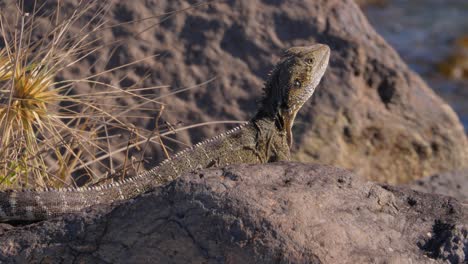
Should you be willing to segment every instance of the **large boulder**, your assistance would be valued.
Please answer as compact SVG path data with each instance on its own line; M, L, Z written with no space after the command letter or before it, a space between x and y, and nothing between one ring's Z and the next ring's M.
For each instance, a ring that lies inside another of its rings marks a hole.
M117 27L107 27L99 32L96 44L110 43L118 39L119 46L105 45L89 59L80 61L62 75L67 79L81 77L156 54L161 55L132 66L102 76L104 80L116 85L126 86L138 83L144 86L168 84L176 88L191 87L216 77L212 82L166 99L168 106L164 119L176 124L179 120L185 124L217 120L246 120L254 113L264 80L284 49L297 45L307 45L317 42L328 44L332 50L329 69L311 101L301 111L295 126L294 158L303 161L334 165L351 169L369 179L393 183L402 182L428 175L460 168L468 163L468 145L463 128L454 112L405 64L394 50L375 32L353 0L239 0L219 1L191 6L192 0L136 0L132 1L112 1L109 11L102 19L112 24L122 24ZM188 144L220 133L220 126L211 126L195 130L178 132L177 139ZM62 5L61 18L76 10L76 1L68 1ZM118 98L114 104L137 105L130 99ZM92 17L88 15L82 18L76 29L77 33ZM153 121L146 119L135 125L150 128ZM52 0L46 3L43 10L57 6ZM38 30L49 23L35 23ZM140 83L149 72L152 76ZM16 5L5 5L15 11ZM155 164L159 159L152 157L151 161Z
M204 170L185 175L168 185L120 204L113 208L106 206L93 207L81 213L31 225L15 227L4 225L0 233L0 262L11 263L176 263L454 263L468 262L468 208L450 197L416 192L409 189L397 188L364 181L348 171L327 166L292 163L274 163L263 165L240 165L219 169Z

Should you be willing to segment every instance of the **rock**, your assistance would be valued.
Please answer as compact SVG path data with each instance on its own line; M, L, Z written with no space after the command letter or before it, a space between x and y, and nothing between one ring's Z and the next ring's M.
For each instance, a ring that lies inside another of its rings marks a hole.
M106 207L94 207L82 213L26 226L18 226L5 231L0 236L0 262L54 263L58 262L99 263L320 263L429 263L460 263L468 260L468 209L453 198L363 181L348 171L327 166L292 163L273 163L264 165L240 165L219 169L204 170L185 175L168 185L118 205L113 209Z
M432 176L419 179L408 185L415 190L429 193L433 193L451 196L463 202L468 203L468 169L438 174Z
M152 76L142 81L141 86L168 84L176 88L190 87L216 77L213 82L166 99L168 107L163 117L173 123L181 121L185 124L217 120L246 120L256 111L255 99L260 96L263 81L283 50L294 45L307 45L317 42L328 44L332 50L330 66L312 101L301 110L294 129L295 139L294 158L303 161L330 164L354 170L369 179L392 183L403 182L429 175L461 168L468 163L468 145L463 128L454 112L405 64L394 50L375 32L353 0L231 0L193 6L186 0L136 0L128 2L111 2L108 13L102 18L112 24L122 23L165 14L154 18L101 30L96 44L109 43L119 38L121 46L103 46L93 57L81 61L63 73L63 79L73 79L89 75L89 71L98 72L156 54L162 55L103 76L105 80L123 87L140 82L148 72ZM176 139L188 143L193 143L220 132L219 126L208 126L196 130L177 132ZM76 10L76 2L70 1L63 7L62 17ZM137 127L151 127L153 120L132 119ZM136 105L136 100L122 99L112 104ZM80 30L90 19L86 15L76 27ZM54 1L48 1L44 9L55 7ZM143 111L139 116L155 116ZM158 158L151 158L152 166L158 162ZM186 8L182 13L168 13ZM36 23L39 28L48 23ZM14 4L4 8L16 8Z

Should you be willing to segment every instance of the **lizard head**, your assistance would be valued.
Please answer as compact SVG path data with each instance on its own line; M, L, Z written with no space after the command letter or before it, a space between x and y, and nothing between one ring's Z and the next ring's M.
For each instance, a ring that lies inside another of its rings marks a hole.
M324 74L327 67L330 54L330 50L327 45L319 44L310 46L294 47L286 50L281 60L274 68L264 88L265 95L262 101L262 104L257 117L270 117L275 119L281 129L286 132L288 143L291 147L292 141L292 127L296 116L299 110L303 105L312 95Z

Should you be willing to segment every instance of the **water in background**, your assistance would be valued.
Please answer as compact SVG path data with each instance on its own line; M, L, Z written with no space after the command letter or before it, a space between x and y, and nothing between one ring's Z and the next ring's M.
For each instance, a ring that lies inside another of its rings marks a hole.
M380 0L371 4L363 5L362 7L370 22L383 37L398 51L401 56L410 66L414 70L420 74L436 92L448 102L458 114L465 128L468 132L468 0Z

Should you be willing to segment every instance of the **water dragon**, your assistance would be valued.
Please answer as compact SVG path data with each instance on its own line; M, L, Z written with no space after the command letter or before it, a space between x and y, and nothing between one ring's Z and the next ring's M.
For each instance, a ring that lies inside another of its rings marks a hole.
M292 142L292 126L298 111L313 93L321 79L328 65L330 50L328 46L321 44L316 44L311 46L295 47L286 50L278 64L274 67L265 83L264 93L257 112L251 120L246 123L213 138L206 140L176 154L159 165L139 175L101 186L74 188L51 189L11 190L0 191L0 222L13 221L37 221L51 218L69 213L77 212L87 207L97 204L105 204L132 198L171 181L183 174L200 168L219 167L231 164L246 163L256 164L290 159L290 149Z

